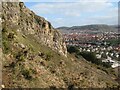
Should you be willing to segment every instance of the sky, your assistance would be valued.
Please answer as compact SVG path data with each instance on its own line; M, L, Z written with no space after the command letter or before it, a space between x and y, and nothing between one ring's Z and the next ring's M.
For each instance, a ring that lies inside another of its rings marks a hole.
M94 24L103 24L114 25L118 24L118 0L83 0L49 0L22 0L28 8L35 12L38 15L44 17L47 21L51 22L51 24L55 27L67 26L68 27L74 26L78 26Z

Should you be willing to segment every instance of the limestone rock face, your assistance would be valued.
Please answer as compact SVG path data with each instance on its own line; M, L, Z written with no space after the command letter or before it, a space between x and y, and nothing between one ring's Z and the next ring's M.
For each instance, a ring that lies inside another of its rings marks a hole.
M23 33L25 35L30 35L34 38L35 38L38 43L45 45L49 47L55 51L60 53L62 55L67 56L67 52L65 43L60 32L56 30L52 27L51 23L47 21L43 18L34 14L35 13L31 11L23 5L25 4L21 2L10 2L6 3L6 2L1 4L3 4L2 7L3 5L2 9L3 11L2 15L3 13L2 20L3 18L3 23L7 25L4 26L8 26L12 29L16 29L17 31L18 32Z

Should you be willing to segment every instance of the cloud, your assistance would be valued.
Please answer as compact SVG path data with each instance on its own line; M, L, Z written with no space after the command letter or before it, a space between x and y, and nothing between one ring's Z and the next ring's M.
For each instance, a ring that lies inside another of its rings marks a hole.
M49 14L53 15L58 14L64 16L62 15L69 16L80 16L80 11L76 9L79 9L79 4L77 3L72 4L72 3L67 4L65 3L40 3L35 5L31 7L30 6L31 10L32 10L36 12L36 13L40 15L41 14ZM74 4L74 8L73 6Z
M29 6L27 6L37 14L46 18L56 27L61 26L66 26L81 25L94 23L98 24L96 23L112 24L116 24L117 23L118 11L117 5L116 5L117 3L108 2L108 0L102 0L101 1L95 0L91 0L94 2L88 2L88 0L84 0L82 3L81 0L76 0L79 2L64 2L66 1L70 1L68 0L61 0L61 2L46 2L34 3L33 5ZM48 1L50 0L46 0L44 1ZM109 1L113 1L111 0L109 0ZM55 0L51 0L53 1Z
M102 17L98 16L100 17L94 17L88 18L85 22L85 23L96 24L108 24L112 25L113 23L113 25L117 24L118 20L116 16L100 16Z
M99 2L92 2L94 3L90 2L83 2L79 3L39 3L35 5L30 7L30 9L34 11L38 14L57 14L55 13L61 14L73 16L75 15L76 16L80 16L80 13L87 12L94 12L102 10L106 8L109 8L111 5L111 3Z

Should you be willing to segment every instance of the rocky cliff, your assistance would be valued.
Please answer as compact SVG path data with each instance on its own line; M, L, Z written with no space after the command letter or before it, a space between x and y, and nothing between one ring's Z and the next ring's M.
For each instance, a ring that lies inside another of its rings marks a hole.
M3 3L2 8L3 8L3 12L2 15L3 13L2 21L3 19L3 24L6 24L4 25L10 28L8 29L12 29L16 30L16 32L22 33L24 35L30 35L34 37L38 43L46 45L51 48L57 52L59 52L61 54L66 56L67 54L66 46L62 37L61 33L53 28L50 22L47 21L43 18L34 14L35 13L31 11L27 8L26 8L22 2L21 3L15 2L17 3L13 2L15 3Z
M76 88L99 88L116 87L119 85L118 84L115 80L115 75L111 74L108 70L102 67L99 67L93 64L88 62L84 59L81 56L79 59L77 58L73 55L67 53L66 46L64 42L61 34L51 26L50 22L47 21L43 18L36 15L31 11L25 7L23 3L15 2L5 2L3 3L2 4L2 11L3 11L1 16L2 18L2 51L0 47L0 50L3 52L2 57L3 64L2 71L2 83L4 87L9 88L53 88L51 89L59 88L69 88L67 89Z

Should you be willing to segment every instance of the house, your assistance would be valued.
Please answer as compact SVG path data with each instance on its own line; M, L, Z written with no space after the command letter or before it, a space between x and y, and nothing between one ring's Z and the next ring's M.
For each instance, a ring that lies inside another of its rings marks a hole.
M96 55L96 56L99 60L101 57L101 55L97 54Z
M120 63L116 62L112 64L112 68L115 68L120 66Z

